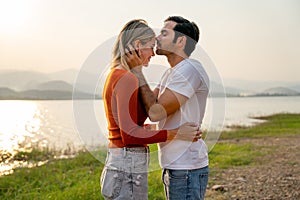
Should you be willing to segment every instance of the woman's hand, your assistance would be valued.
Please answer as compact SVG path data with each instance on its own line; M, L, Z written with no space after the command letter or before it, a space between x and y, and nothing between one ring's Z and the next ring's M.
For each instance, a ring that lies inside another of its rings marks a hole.
M125 50L126 61L130 69L136 71L141 71L143 63L143 61L139 54L139 51L135 49L132 45L129 45Z
M176 129L168 130L168 138L167 140L177 139L178 140L192 141L195 142L199 139L201 138L202 134L201 130L199 129L199 125L195 123L187 122Z

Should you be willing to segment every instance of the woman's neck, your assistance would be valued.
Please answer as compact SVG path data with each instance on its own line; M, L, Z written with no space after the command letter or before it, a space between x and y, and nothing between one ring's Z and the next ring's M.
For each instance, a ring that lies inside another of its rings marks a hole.
M121 65L119 65L114 68L114 69L118 69L127 70Z

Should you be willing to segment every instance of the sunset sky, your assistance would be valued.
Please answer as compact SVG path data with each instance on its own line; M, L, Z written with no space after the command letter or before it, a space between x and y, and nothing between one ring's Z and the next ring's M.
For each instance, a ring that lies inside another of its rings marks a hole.
M197 23L201 30L200 46L204 48L207 53L214 62L219 72L222 77L248 80L300 81L300 0L213 0L209 1L181 0L158 0L146 1L130 0L120 1L112 0L108 1L86 0L0 0L0 69L33 70L43 72L52 72L72 68L79 69L91 52L105 41L118 34L123 25L128 21L135 18L143 18L155 29L161 28L165 18L171 15L181 15Z

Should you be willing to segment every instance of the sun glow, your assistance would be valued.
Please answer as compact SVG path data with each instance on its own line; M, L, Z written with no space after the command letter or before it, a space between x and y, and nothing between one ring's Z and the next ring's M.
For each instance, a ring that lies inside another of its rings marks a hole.
M25 28L29 20L32 13L32 9L31 11L32 6L31 1L17 0L0 0L0 33L11 34L18 32Z
M28 101L2 101L0 107L1 112L0 115L1 126L0 129L0 152L11 152L17 149L19 149L21 144L27 139L27 140L33 137L34 135L39 133L41 122L40 115L38 107L34 102Z

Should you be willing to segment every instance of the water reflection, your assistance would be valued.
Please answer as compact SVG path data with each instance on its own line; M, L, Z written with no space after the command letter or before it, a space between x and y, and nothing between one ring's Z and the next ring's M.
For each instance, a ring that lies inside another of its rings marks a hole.
M29 139L33 139L37 135L42 134L39 132L41 125L41 118L40 120L41 115L37 105L33 102L27 101L3 101L0 105L0 111L1 109L0 118L1 123L0 130L0 142L1 144L0 151L6 151L11 152L19 148L21 144L27 142L25 141Z
M73 120L72 101L1 101L0 102L0 175L11 173L14 168L19 167L29 167L32 165L41 164L41 162L37 163L29 163L13 158L19 152L29 152L33 149L41 150L44 152L50 151L49 152L53 153L54 159L57 158L69 157L73 155L78 151L85 149L87 144L78 135L75 130L75 125ZM96 130L84 130L84 138L88 138L87 141L91 141L91 145L96 145L97 141L103 142L103 139L99 138L100 133Z
M43 141L39 135L42 136L40 129L41 125L41 118L43 117L36 103L29 101L1 101L0 108L0 120L1 124L0 129L0 153L1 157L0 164L0 175L5 174L12 172L12 169L21 165L26 164L21 161L15 161L11 158L16 154L18 150L22 150L27 151L31 149L34 145L41 146L45 145Z
M85 125L83 128L77 131L78 127L75 124L73 106L73 101L6 101L0 100L0 176L4 170L8 174L14 168L20 166L31 166L31 163L23 163L19 160L14 162L11 158L19 149L28 151L33 147L40 147L55 153L56 158L68 157L72 154L83 149L91 150L102 145L106 146L107 142L107 123L104 111L103 101L99 100L94 102L94 107L97 124L93 124L89 118L92 115L89 113L82 115L83 119L79 122ZM300 113L300 97L299 97L241 98L227 98L226 103L225 127L232 125L253 125L253 120L248 116L255 116L268 115L276 113L285 112ZM213 121L212 110L216 109L211 103L209 98L207 110L203 123L203 129L213 128ZM91 104L86 100L78 101L78 106L85 108L86 104Z

